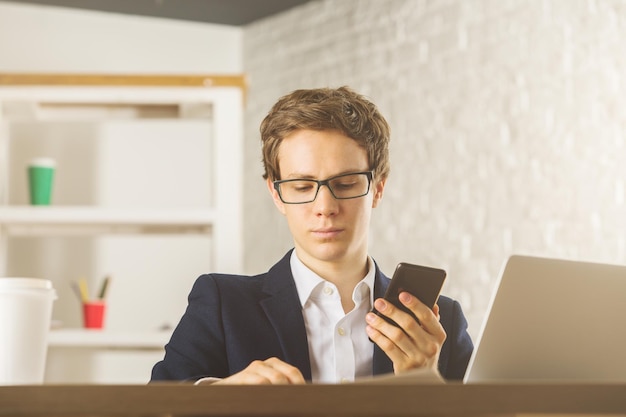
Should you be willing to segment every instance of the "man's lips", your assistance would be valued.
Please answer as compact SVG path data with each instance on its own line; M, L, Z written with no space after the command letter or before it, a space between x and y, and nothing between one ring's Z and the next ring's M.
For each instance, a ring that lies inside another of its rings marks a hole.
M335 237L340 234L343 230L344 229L336 228L322 228L318 229L313 229L312 231L313 235L314 235L321 238L330 238Z

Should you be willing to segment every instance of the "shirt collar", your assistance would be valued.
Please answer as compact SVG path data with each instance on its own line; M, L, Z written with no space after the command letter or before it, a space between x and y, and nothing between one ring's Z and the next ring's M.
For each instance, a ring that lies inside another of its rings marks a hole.
M290 264L301 305L303 308L311 296L315 288L326 281L306 266L298 257L295 250L291 253ZM373 306L375 274L376 269L372 258L368 256L368 271L365 277L356 285L352 296L354 301L357 302L369 291L369 303Z

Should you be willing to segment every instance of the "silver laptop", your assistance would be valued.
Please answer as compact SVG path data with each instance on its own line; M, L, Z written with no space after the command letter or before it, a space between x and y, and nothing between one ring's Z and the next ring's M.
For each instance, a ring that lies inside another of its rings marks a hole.
M626 381L626 266L613 265L513 255L509 258L502 271L484 323L464 379L465 383L509 381Z

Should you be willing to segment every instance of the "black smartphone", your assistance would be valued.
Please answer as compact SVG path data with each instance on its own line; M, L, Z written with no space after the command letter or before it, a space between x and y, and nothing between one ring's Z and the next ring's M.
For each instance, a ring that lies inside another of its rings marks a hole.
M410 314L417 320L414 314L400 302L398 297L401 292L405 291L416 297L423 303L432 309L438 300L442 287L446 277L446 270L418 265L411 264L402 262L398 264L383 298L391 303L398 308ZM372 311L392 324L397 325L394 321L380 313L374 308Z

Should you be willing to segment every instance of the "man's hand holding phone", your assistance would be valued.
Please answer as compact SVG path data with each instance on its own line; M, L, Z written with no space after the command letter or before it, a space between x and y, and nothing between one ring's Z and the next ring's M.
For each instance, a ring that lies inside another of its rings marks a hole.
M395 373L422 367L437 368L440 350L446 338L446 334L439 321L439 309L436 303L446 275L443 270L402 263L398 265L384 298L375 300L373 311L366 316L368 325L366 329L369 337L375 343L389 356L393 363Z

